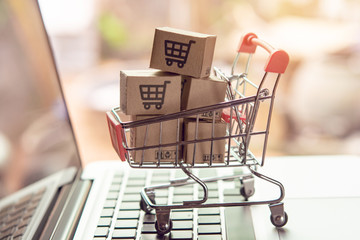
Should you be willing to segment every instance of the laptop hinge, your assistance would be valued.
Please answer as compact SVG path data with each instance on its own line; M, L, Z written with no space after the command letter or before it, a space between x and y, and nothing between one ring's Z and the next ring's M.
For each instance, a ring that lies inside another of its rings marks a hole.
M79 181L73 190L71 196L66 203L64 210L60 215L59 221L58 221L54 231L49 239L72 239L82 212L92 184L92 181L88 180Z

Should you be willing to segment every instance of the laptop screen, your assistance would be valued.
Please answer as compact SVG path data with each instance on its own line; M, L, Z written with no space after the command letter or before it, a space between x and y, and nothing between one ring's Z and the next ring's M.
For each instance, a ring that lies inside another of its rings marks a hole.
M0 0L0 198L55 172L70 166L81 167L72 130L61 90L57 73L46 33L42 21L38 6L36 1L20 0Z

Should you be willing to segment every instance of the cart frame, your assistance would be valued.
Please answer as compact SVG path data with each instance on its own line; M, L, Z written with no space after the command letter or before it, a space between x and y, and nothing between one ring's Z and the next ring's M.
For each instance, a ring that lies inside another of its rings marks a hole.
M157 220L155 226L158 234L162 235L171 231L172 225L170 214L172 209L241 206L268 204L271 212L270 219L274 226L281 227L287 223L288 217L284 209L283 199L285 195L284 187L280 182L258 172L258 167L264 166L268 138L276 91L281 74L285 72L289 59L286 51L275 49L252 33L242 36L238 49L238 53L232 65L231 73L228 77L219 68L214 68L216 76L228 83L227 96L225 102L203 107L155 117L148 119L130 122L122 122L118 114L120 108L115 108L107 114L113 146L123 161L127 161L132 168L180 168L189 177L172 181L168 184L146 187L141 192L141 209L147 212L155 208ZM159 189L182 186L195 183L199 184L202 188L204 193L203 198L184 202L180 204L159 205L155 203L155 191ZM205 183L232 179L240 179L243 185L239 193L245 197L244 201L236 202L206 203L208 196L208 190ZM264 48L270 55L264 68L265 72L258 86L248 79L248 72L251 59L257 46ZM225 147L224 162L214 162L212 156L207 162L199 163L195 157L196 145L205 142L210 143L210 155L213 156L213 148L215 143L222 140L226 142ZM236 175L201 179L194 175L190 169L197 168L215 168L218 167L244 167L249 172ZM260 201L248 201L254 193L254 177L257 177L278 187L280 193L278 198ZM176 158L172 161L163 161L159 155L155 162L146 162L144 158L144 151L152 149L158 149L160 153L165 147L176 147ZM199 116L205 112L212 112L212 130L211 137L200 139L196 138L200 121ZM180 139L181 120L196 116L195 139L190 140ZM135 127L145 127L144 145L139 147L129 146L128 132ZM226 136L214 136L216 110L230 110L223 117L227 122ZM176 121L176 141L169 143L163 143L161 139L163 129L163 123L168 121ZM159 143L154 145L146 145L149 129L154 124L159 124L160 134ZM250 150L251 139L257 136L262 137L262 156L259 160ZM180 149L191 144L195 146L192 160L184 161L178 153ZM265 125L259 131L256 122L258 113L264 103L267 103L266 107L267 117ZM235 74L235 68L238 62L240 53L247 53L248 57L245 67L245 71L240 74ZM142 152L142 159L136 162L131 158L134 151ZM269 74L275 74L270 89L267 83ZM256 90L254 95L245 96L250 87Z

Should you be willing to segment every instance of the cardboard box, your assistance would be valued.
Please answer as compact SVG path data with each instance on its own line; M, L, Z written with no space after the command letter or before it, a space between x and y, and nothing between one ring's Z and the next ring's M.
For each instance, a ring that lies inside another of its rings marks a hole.
M195 149L195 163L209 163L210 161L211 141L206 141L202 142L196 142L196 148L194 147L195 143L184 145L184 152L185 162L192 164L193 159L194 149ZM212 159L214 163L224 162L225 146L226 141L224 139L213 141L213 146ZM197 140L211 138L212 132L212 123L200 121L198 125L198 133ZM184 140L187 141L195 140L196 128L196 121L186 121L185 124L185 133ZM226 123L222 122L219 122L214 124L214 137L224 137L226 134Z
M122 111L127 115L150 115L174 113L180 111L181 83L181 76L179 75L161 71L148 69L150 70L129 70L120 72L120 106Z
M210 75L216 39L216 35L210 35L175 29L167 27L162 27L160 28L156 28L155 32L152 52L150 64L150 67L153 68L198 78L208 77Z
M158 148L150 148L143 151L143 150L130 151L131 156L135 162L141 162L143 156L143 162L157 162L160 156L161 162L174 162L177 156L179 161L182 159L182 146L179 144L178 149L174 146L164 147L160 149ZM139 147L159 145L160 143L160 124L158 121L157 123L151 124L146 127L146 125L130 129L130 147ZM180 142L182 139L183 124L181 120L178 127L178 120L173 120L162 122L161 139L161 144L175 144L177 141L177 135ZM132 121L141 120L152 118L157 116L132 116Z
M189 77L183 77L183 86L181 102L181 110L187 110L211 105L219 103L225 100L226 91L227 87L227 83L221 80L214 76L210 76L209 78L205 78L201 79ZM212 119L214 114L213 110L208 112L205 112L199 116L201 120L202 119ZM215 112L215 117L217 121L221 119L221 109Z

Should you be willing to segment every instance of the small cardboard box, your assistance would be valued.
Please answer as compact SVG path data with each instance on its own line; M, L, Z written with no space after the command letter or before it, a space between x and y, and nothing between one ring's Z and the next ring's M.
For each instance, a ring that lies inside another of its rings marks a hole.
M145 125L139 127L131 128L130 133L130 146L135 147L154 146L162 144L174 144L182 140L183 122L175 120L166 121L162 122L162 127L160 132L160 124L161 123L157 122L153 124ZM174 145L173 146L158 148L159 147L142 150L138 150L130 151L131 156L135 162L140 163L143 157L143 162L157 162L159 158L161 162L174 162L178 158L179 162L182 158L182 146L180 145L177 147ZM155 117L157 116L132 116L133 121L149 119Z
M156 28L155 32L152 52L150 64L150 67L153 68L198 78L208 77L210 75L216 39L216 35L210 35L175 29L167 27L162 27L160 28Z
M183 78L183 86L181 102L181 110L187 110L207 106L222 102L224 101L226 93L227 86L227 82L221 80L214 76L211 76L208 78L199 79L185 76ZM217 121L221 119L221 109L214 112L213 111L205 112L200 115L200 119L212 119L214 114Z
M120 106L122 111L127 115L152 115L173 113L180 111L181 91L181 76L172 73L148 69L150 70L128 70L120 72Z
M192 164L193 161L194 151L195 148L195 163L210 163L211 141L204 141L196 143L196 148L194 147L194 143L184 145L184 154L185 162ZM213 146L212 159L214 163L224 162L225 146L225 139L213 141ZM198 126L198 133L197 140L211 138L212 132L212 123L208 122L199 121ZM187 141L195 140L196 128L196 121L190 121L185 121L185 133L184 140ZM222 122L219 122L214 124L214 138L219 137L224 137L226 134L226 123Z

